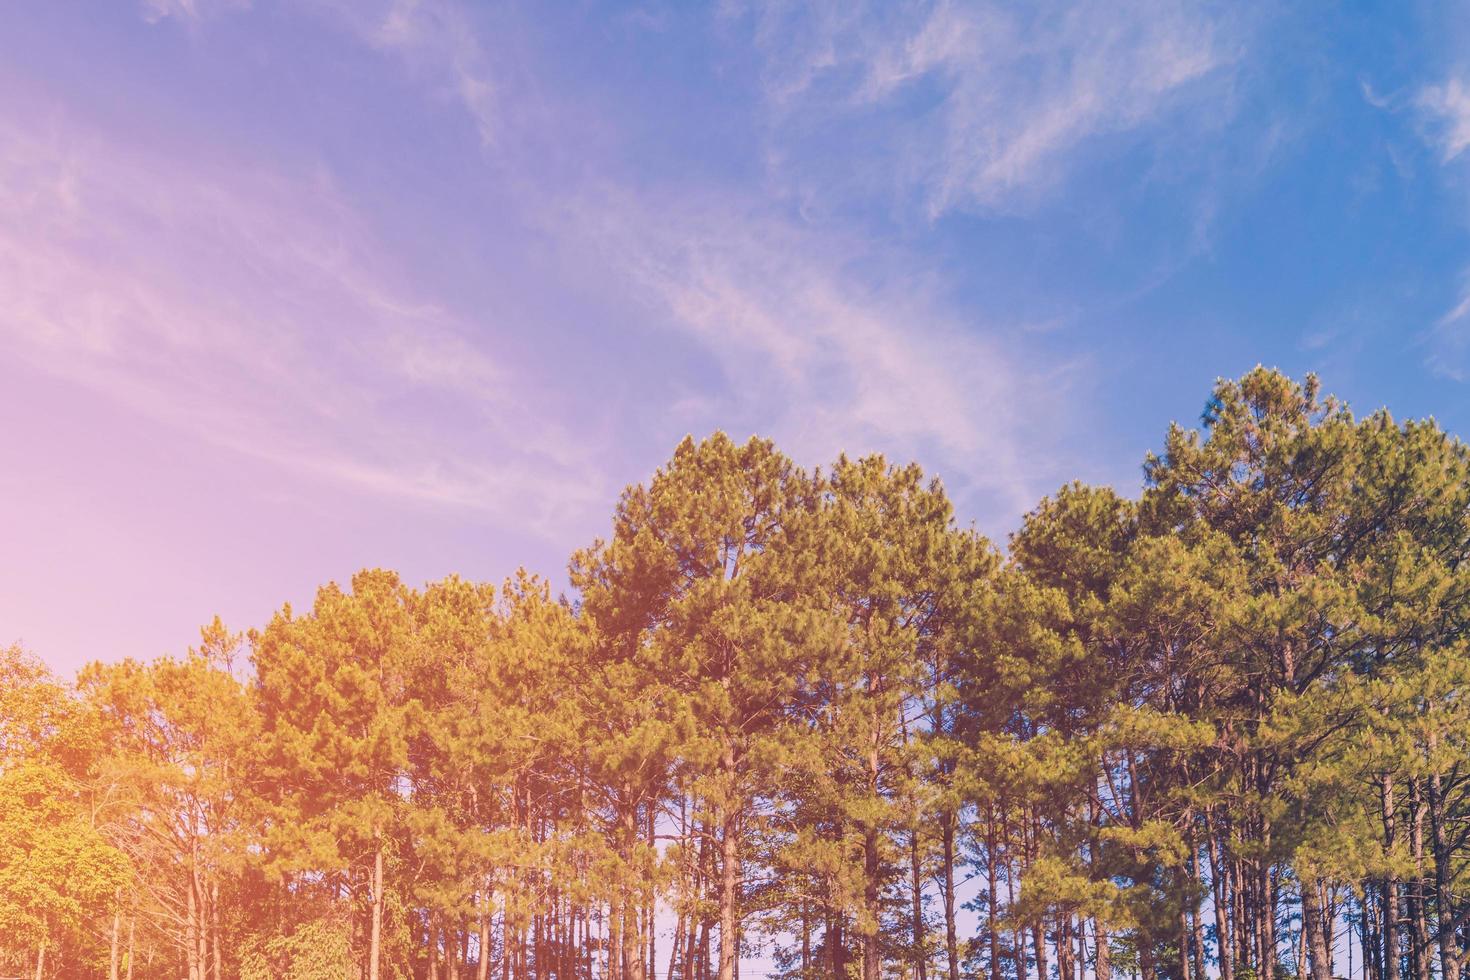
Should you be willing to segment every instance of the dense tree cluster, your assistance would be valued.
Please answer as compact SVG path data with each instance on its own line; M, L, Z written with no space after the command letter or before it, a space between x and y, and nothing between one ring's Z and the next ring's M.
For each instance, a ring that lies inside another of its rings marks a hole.
M761 950L784 979L1012 980L1308 980L1457 980L1470 952L1470 561L1470 451L1431 422L1395 423L1384 411L1360 420L1306 383L1260 369L1216 388L1198 430L1171 428L1138 500L1074 483L1038 504L1003 553L956 522L943 489L917 469L870 456L807 472L766 441L686 440L652 479L620 497L610 535L571 559L572 600L525 573L497 588L452 578L415 590L388 571L365 571L241 636L214 622L184 659L94 664L66 685L16 649L0 655L0 971L45 977L336 978L735 980L743 957Z

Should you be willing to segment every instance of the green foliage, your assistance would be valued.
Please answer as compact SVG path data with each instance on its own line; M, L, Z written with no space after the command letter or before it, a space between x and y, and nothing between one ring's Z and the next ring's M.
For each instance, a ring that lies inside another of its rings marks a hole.
M1384 411L1360 420L1318 387L1262 368L1216 386L1199 429L1171 426L1136 501L1109 489L1068 483L1026 515L1004 555L956 521L945 489L918 468L871 455L805 471L766 440L684 439L666 464L618 500L609 536L572 557L570 599L523 570L497 588L452 577L415 589L387 570L363 571L242 637L213 620L187 657L89 666L69 688L16 649L0 651L0 964L30 973L100 977L116 962L136 978L409 976L732 977L738 948L769 943L783 978L929 976L1024 980L1135 974L1146 980L1329 978L1346 928L1370 952L1368 980L1459 980L1470 914L1470 453L1431 421L1397 423Z

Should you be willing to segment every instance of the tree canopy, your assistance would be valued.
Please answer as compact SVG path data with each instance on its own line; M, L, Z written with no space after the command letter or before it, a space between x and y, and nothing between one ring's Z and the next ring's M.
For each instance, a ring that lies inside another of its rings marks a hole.
M1333 980L1459 980L1470 949L1470 450L1430 420L1397 422L1384 410L1360 419L1318 386L1262 368L1216 385L1197 427L1170 426L1136 497L1074 482L1040 501L1002 549L957 521L944 487L918 467L871 455L806 470L766 439L686 438L657 472L617 501L609 535L572 556L567 596L524 570L497 586L452 577L416 588L389 570L366 570L240 634L213 620L185 656L93 664L66 681L17 648L0 651L0 970L43 977L334 978L735 980L757 955L775 977L934 980Z

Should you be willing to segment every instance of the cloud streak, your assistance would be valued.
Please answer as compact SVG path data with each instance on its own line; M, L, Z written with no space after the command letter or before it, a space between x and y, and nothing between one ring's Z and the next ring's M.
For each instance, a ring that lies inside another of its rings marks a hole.
M49 122L0 120L0 295L0 351L39 370L99 390L129 406L219 445L363 490L528 523L549 533L558 521L595 503L601 483L588 454L565 431L540 419L548 407L528 397L524 381L486 353L477 325L414 293L363 223L324 177L293 179L213 163L205 168L121 146L54 113ZM453 430L426 423L447 405L466 424Z
M764 81L777 144L800 140L813 130L830 139L834 115L860 132L872 130L875 116L887 120L892 146L864 146L865 158L881 160L885 173L874 179L917 192L930 218L955 210L1010 210L1029 205L1056 187L1074 165L1078 149L1102 137L1131 133L1184 109L1211 105L1218 120L1228 93L1229 68L1239 59L1243 43L1240 24L1220 8L1159 0L1137 3L958 4L942 0L914 5L822 3L807 7L767 1L728 5L730 16L749 18L765 58Z
M1423 127L1423 136L1428 146L1436 152L1440 163L1447 167L1458 164L1470 144L1470 85L1458 76L1452 76L1438 84L1426 85L1413 97L1411 105ZM1462 283L1458 301L1435 322L1425 336L1430 348L1427 364L1438 375L1462 382L1466 380L1465 356L1470 347L1470 269L1461 275Z
M992 511L1020 511L1033 500L1038 484L1053 475L1024 448L1029 439L1048 440L1056 396L1073 382L1078 363L1034 371L978 324L962 321L945 307L939 287L918 271L881 283L866 282L851 270L860 265L874 266L874 245L863 238L805 228L782 217L714 199L678 207L605 188L580 200L571 223L587 231L599 255L653 320L694 340L717 359L724 384L702 406L707 417L748 422L805 460L821 463L838 453L886 452L892 459L932 459L954 489L979 496ZM887 256L889 266L903 266L900 256Z
M1431 126L1433 143L1439 151L1441 162L1448 163L1459 157L1470 145L1470 86L1458 78L1451 78L1440 85L1428 86L1421 90L1414 103Z
M916 267L884 284L865 282L854 266L905 268L910 260L856 230L814 225L768 205L762 191L684 187L666 192L537 171L537 161L520 143L539 139L499 103L516 95L490 83L492 57L465 9L443 0L393 0L367 6L329 4L323 8L363 44L400 59L462 104L482 136L487 163L516 182L521 206L534 213L545 235L625 304L623 314L661 324L713 355L723 383L675 407L692 426L751 427L813 463L841 452L883 451L897 458L929 457L962 492L978 494L989 512L1020 512L1052 475L1033 445L1050 440L1057 392L1075 381L1081 361L1032 370L983 323L950 310L941 285ZM817 87L828 59L816 50L826 43L844 50L856 39L861 75L845 98L851 105L883 103L917 76L943 77L951 102L935 135L949 142L947 172L927 175L940 208L988 199L1007 186L1031 185L1033 162L1050 158L1099 124L1084 121L1083 91L1119 57L1136 57L1140 44L1156 55L1126 87L1132 101L1113 113L1144 116L1150 98L1215 64L1179 24L1164 23L1143 39L1120 38L1107 53L1070 67L1066 81L1032 99L1051 119L1029 124L984 122L978 91L1017 66L986 66L992 44L1009 45L1027 25L1002 24L1012 36L993 38L987 24L940 4L912 23L896 47L869 34L870 23L844 23L837 7L823 8L825 21L801 51L774 52L768 33L779 25L769 12L759 14L772 98L796 103ZM966 171L958 162L981 125L991 127L996 150L978 171ZM407 491L459 498L453 479L408 479ZM781 57L796 57L798 77L777 78ZM399 359L405 370L430 360ZM1073 34L1095 25L1072 24Z

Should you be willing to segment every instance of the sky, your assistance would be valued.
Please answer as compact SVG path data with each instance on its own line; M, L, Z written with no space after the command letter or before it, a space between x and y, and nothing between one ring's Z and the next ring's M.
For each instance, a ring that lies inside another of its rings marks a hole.
M903 2L742 0L627 3L439 0L15 0L0 5L0 644L17 642L64 673L89 661L183 653L214 614L243 630L362 567L393 567L415 584L452 574L497 582L522 565L563 585L568 554L606 532L621 488L647 478L686 433L768 436L805 467L868 451L920 463L948 487L959 518L1002 543L1039 498L1074 478L1138 493L1141 461L1173 420L1195 425L1214 382L1262 364L1320 379L1361 414L1383 407L1470 434L1470 7L1446 3Z

